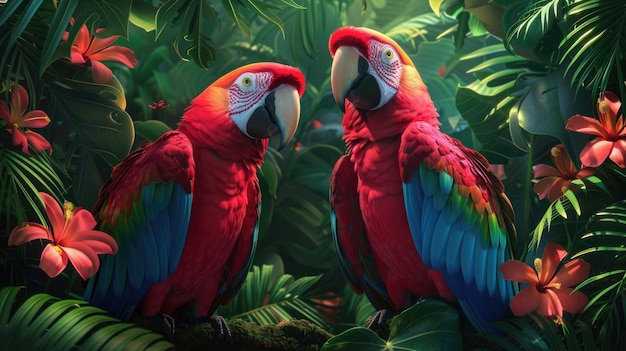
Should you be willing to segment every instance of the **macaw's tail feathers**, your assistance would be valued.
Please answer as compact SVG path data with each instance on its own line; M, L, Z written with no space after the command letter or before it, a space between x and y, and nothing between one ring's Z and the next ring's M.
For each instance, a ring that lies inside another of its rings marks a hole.
M458 284L448 284L450 288L455 295L460 306L466 316L474 328L480 333L486 333L503 334L503 331L493 326L493 323L503 320L512 315L509 308L509 301L504 301L497 296L490 297L487 292L480 292L476 286L469 287L464 283L461 273L454 277L447 277L446 282L463 282ZM508 287L511 291L512 295L512 287Z

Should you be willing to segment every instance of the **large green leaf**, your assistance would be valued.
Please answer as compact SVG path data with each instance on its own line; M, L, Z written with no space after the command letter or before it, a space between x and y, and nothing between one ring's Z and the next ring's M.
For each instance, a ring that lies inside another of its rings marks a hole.
M85 301L77 300L62 300L46 294L37 294L30 297L20 305L18 298L22 288L18 287L5 287L0 292L0 339L5 340L0 345L0 350L78 350L112 349L115 344L117 348L139 350L164 350L171 349L173 345L165 341L162 336L156 334L128 323L123 323L107 315L105 311L88 305Z
M52 93L55 100L55 110L53 115L64 116L69 119L76 132L76 136L67 148L66 163L73 163L70 157L74 155L79 157L77 166L73 176L74 192L77 202L86 207L90 207L94 201L103 179L107 178L111 169L121 161L128 153L133 145L134 137L134 127L130 116L125 112L126 102L122 87L114 76L109 83L102 84L62 77L58 77L51 82L53 88Z
M462 343L459 325L459 316L451 307L443 302L434 300L423 300L395 317L391 322L389 340L383 340L373 331L367 328L357 327L348 330L328 340L322 347L322 351L358 350L363 351L408 350L462 350Z

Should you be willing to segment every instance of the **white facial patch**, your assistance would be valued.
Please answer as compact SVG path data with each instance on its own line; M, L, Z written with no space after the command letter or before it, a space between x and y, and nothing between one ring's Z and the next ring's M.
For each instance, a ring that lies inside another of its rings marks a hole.
M264 103L263 100L267 94L272 81L273 74L267 72L257 72L253 73L242 73L228 89L229 109L229 114L232 120L243 133L248 136L246 125L253 111Z
M396 93L399 87L402 70L402 64L399 56L395 49L391 45L382 43L372 39L369 44L369 48L370 66L368 71L378 82L381 94L381 99L379 104L376 109L387 103Z

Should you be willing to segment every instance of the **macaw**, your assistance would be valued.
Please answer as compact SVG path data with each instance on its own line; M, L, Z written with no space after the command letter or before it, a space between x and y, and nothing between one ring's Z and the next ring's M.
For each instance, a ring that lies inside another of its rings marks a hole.
M493 331L492 323L509 315L509 303L517 289L513 282L504 280L499 265L512 257L516 241L512 206L503 191L503 184L491 171L488 161L480 154L439 130L438 114L425 85L411 60L398 44L386 35L366 28L342 27L331 34L329 48L332 57L331 84L333 96L344 113L342 122L347 153L338 160L331 175L331 218L335 247L343 273L356 293L364 293L378 312L368 327L374 329L385 328L387 319L424 297L433 296L461 307L470 322L480 332Z
M300 113L300 98L305 90L305 80L299 68L268 62L251 64L235 69L218 79L191 101L176 129L131 153L113 169L110 179L101 188L93 212L99 223L99 228L115 237L120 247L117 255L101 256L101 270L88 281L84 298L119 319L128 319L134 310L147 317L163 316L166 335L173 332L173 312L191 311L191 318L208 320L221 333L231 333L222 317L211 316L219 305L229 302L244 282L256 248L261 195L256 171L262 165L270 137L281 134L280 149L295 135Z

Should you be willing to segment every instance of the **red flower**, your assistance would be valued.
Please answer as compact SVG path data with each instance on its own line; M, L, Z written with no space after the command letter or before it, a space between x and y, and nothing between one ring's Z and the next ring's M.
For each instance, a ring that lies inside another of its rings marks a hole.
M133 69L137 62L136 57L133 51L128 48L120 46L109 46L119 38L117 35L106 38L98 38L91 35L86 25L83 24L71 49L71 62L81 64L83 64L89 61L92 68L92 76L95 83L105 83L110 81L112 76L112 71L99 61L109 60L119 62ZM62 40L67 41L69 36L69 32L64 32ZM100 33L105 30L99 27L95 33ZM74 20L72 18L69 23L74 24Z
M545 178L537 182L534 187L534 191L539 195L539 199L547 198L552 202L563 195L568 190L576 191L580 190L580 186L571 182L576 179L586 180L584 178L594 174L595 168L585 167L578 172L563 144L559 144L551 149L551 156L557 168L552 167L544 164L539 164L534 167L534 178L545 177Z
M446 66L441 66L438 70L438 74L439 76L443 76L446 70Z
M318 120L314 120L316 119L312 120L312 127L316 129L318 129L322 127L324 125Z
M153 110L159 109L163 109L169 107L170 105L165 103L164 100L161 100L157 102L153 102L153 104L150 104L147 106Z
M557 270L557 268L567 253L561 246L555 243L548 243L541 258L536 258L534 264L536 273L531 267L520 261L510 260L503 263L500 268L505 279L529 284L512 299L510 306L514 316L523 316L536 310L542 315L548 317L555 317L560 320L564 311L575 313L581 310L588 303L588 298L580 291L573 291L572 286L581 282L588 277L590 270L590 265L582 259L575 259L567 263Z
M106 233L94 229L96 222L91 213L85 209L77 208L67 201L62 209L53 197L45 193L39 193L45 205L47 215L51 224L52 230L38 223L28 222L13 229L9 236L8 245L20 245L36 239L46 239L52 241L43 250L40 260L40 268L52 278L60 274L66 267L69 259L80 276L85 280L91 276L99 269L100 261L97 254L115 254L118 249L116 241Z
M599 136L592 140L585 146L581 152L580 158L584 166L597 167L605 161L607 157L621 168L626 168L626 130L623 115L617 116L621 103L616 95L609 91L604 92L604 99L598 99L598 109L599 121L593 118L580 115L576 115L570 118L565 129L587 134Z
M11 90L11 107L10 111L5 101L0 100L0 119L4 120L8 122L6 129L12 136L13 146L21 146L22 151L26 154L30 155L28 145L32 146L37 152L47 150L50 155L52 151L49 142L43 137L37 133L28 130L22 131L21 128L43 128L49 124L50 119L45 112L41 110L37 110L26 112L29 101L29 97L27 92L21 85L17 84L17 88L14 86Z

